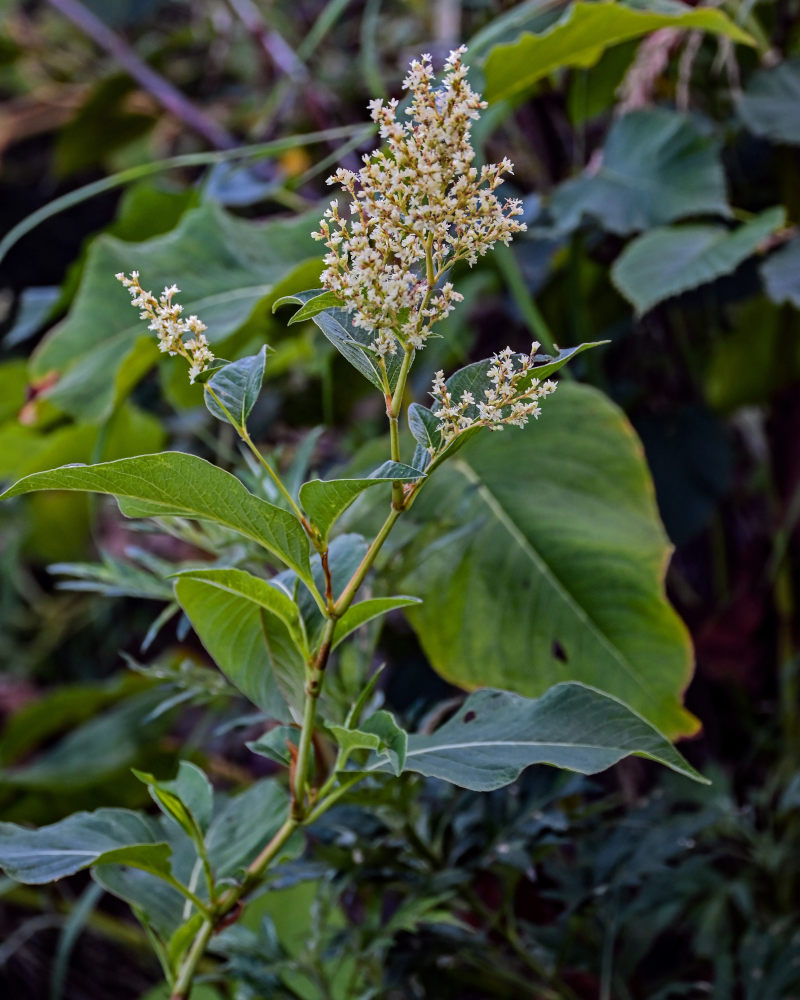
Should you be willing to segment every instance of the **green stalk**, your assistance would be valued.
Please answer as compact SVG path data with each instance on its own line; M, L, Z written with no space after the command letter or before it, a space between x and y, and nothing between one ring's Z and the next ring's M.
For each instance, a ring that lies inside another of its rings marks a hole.
M405 345L403 359L394 393L391 398L387 413L389 418L390 436L390 450L392 462L400 462L399 425L399 417L405 392L406 383L414 354L414 349ZM401 509L403 502L403 487L401 482L395 481L392 487L392 503L394 508Z
M346 611L372 565L389 533L403 511L393 507L355 572L335 604L334 613L338 619Z
M170 1000L188 1000L191 993L193 982L197 967L203 956L214 929L213 922L206 920L195 938L170 995Z

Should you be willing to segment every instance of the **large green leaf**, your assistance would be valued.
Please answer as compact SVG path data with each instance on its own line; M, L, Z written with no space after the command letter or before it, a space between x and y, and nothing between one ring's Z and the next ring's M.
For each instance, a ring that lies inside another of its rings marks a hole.
M635 306L637 313L642 314L664 300L733 272L738 266L755 253L768 237L785 223L785 210L777 207L765 211L732 232L719 226L697 225L653 229L634 240L617 259L611 271L612 280L619 291Z
M174 231L140 243L128 243L105 235L94 241L89 253L83 278L69 316L39 345L32 362L32 374L38 378L54 370L61 376L47 397L62 410L85 419L101 421L158 358L157 346L114 278L115 272L139 269L144 285L157 292L164 284L178 283L185 314L197 314L209 326L208 337L213 345L243 326L255 309L300 262L317 256L310 234L318 218L317 212L292 219L255 223L235 218L209 202L185 214Z
M779 143L800 144L800 68L800 58L794 58L771 68L760 71L753 76L738 102L738 111L747 128L756 135L763 136Z
M178 577L175 584L176 597L207 651L234 686L270 717L285 718L285 702L298 716L303 702L303 686L306 655L299 632L299 619L297 609L291 600L275 586L244 571L235 569L217 569L185 574Z
M0 865L10 877L22 882L37 884L56 880L98 863L120 863L163 876L170 876L169 862L170 848L164 841L159 827L150 817L124 809L107 808L89 812L76 813L56 823L34 831L11 823L0 823Z
M394 481L413 482L423 477L424 473L401 463L386 461L367 477L355 479L313 480L307 482L300 488L299 495L300 504L316 528L320 531L323 541L327 541L330 530L336 520L355 500L365 490L380 484Z
M694 215L729 215L724 172L718 154L718 143L700 130L689 116L658 108L645 111L634 111L616 120L611 128L603 150L602 164L597 171L566 182L556 189L550 204L556 228L565 232L578 228L585 215L596 219L610 232L626 234Z
M650 758L693 780L705 781L655 728L620 701L581 683L557 684L539 699L530 699L508 691L485 689L471 694L454 717L432 734L410 736L403 769L442 779L475 791L491 791L513 782L525 768L538 762L585 774L601 772L629 755ZM371 770L389 770L389 764L375 763Z
M721 11L707 8L694 8L669 0L658 0L641 5L619 3L614 0L578 1L569 6L557 23L541 34L523 33L512 43L496 45L490 52L485 65L487 99L492 102L510 97L521 98L538 82L556 70L568 67L588 68L594 65L608 47L668 27L705 31L726 36L740 43L754 45L753 39Z
M429 478L412 512L456 530L423 551L411 548L403 590L423 597L423 603L406 611L434 668L448 680L463 687L497 686L535 697L560 681L579 680L619 697L670 737L695 732L698 723L679 703L691 675L691 649L686 629L664 597L664 573L670 549L657 513L651 480L638 442L623 414L597 390L564 382L547 402L536 426L476 436L458 456Z
M293 515L251 494L236 477L196 456L179 452L166 452L86 466L67 466L27 476L0 495L0 499L36 491L53 489L114 494L119 500L122 511L129 516L179 516L211 520L239 532L262 546L284 563L294 569L303 580L310 583L309 548L305 532Z

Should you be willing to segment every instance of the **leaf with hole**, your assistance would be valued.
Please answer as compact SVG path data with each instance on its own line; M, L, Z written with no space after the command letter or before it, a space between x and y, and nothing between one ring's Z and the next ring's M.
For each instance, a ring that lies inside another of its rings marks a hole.
M652 483L639 442L623 413L597 390L563 381L544 407L536 425L476 437L452 460L431 476L409 515L430 525L407 546L395 580L404 592L425 598L405 611L433 667L448 681L469 689L489 685L536 697L558 681L580 681L619 697L669 736L692 734L699 724L681 705L681 695L692 674L691 647L686 629L664 596L664 574L671 549L658 516Z
M600 691L578 683L557 684L538 699L530 699L511 692L486 689L471 694L454 717L430 735L410 736L403 769L450 782L461 787L478 791L490 791L512 783L526 767L539 763L585 774L599 773L630 755L651 759L693 780L708 783L653 726L620 701ZM386 772L390 765L374 761L369 770Z

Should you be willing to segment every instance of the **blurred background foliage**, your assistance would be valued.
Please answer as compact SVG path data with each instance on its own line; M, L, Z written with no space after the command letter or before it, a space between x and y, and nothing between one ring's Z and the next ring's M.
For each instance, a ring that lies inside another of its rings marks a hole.
M397 94L409 58L429 49L437 60L462 40L490 106L478 130L482 156L515 161L514 187L526 202L528 236L459 277L466 300L425 356L413 394L424 402L427 374L536 338L547 348L608 338L608 348L582 356L573 374L624 410L644 449L658 507L674 551L666 576L669 597L692 634L697 668L685 702L704 729L681 749L715 781L709 793L633 761L591 782L534 770L510 790L483 796L403 782L387 790L378 812L355 804L324 817L309 848L217 943L226 978L198 987L197 998L538 997L571 1000L789 1000L800 995L800 749L797 606L800 500L800 7L791 0L738 0L684 9L664 0L574 2L481 0L41 0L0 0L0 231L6 235L0 296L0 480L58 465L174 448L197 449L265 490L224 426L213 424L179 366L160 363L111 275L138 266L150 283L177 281L187 302L200 299L219 355L232 358L269 343L268 379L250 429L290 477L342 464L384 428L380 402L309 323L291 327L270 308L280 296L318 283L317 247L308 239L334 162L354 167L373 139L365 124L367 99ZM0 808L4 819L41 824L97 805L145 806L148 794L129 768L168 775L180 756L198 760L222 790L238 790L269 773L270 764L240 748L261 731L177 615L163 574L228 544L186 523L146 530L100 499L41 493L0 511L0 713ZM162 996L144 938L117 901L86 876L48 888L0 883L0 986L4 996L78 1000ZM385 699L412 721L431 725L430 706L456 694L428 665L453 678L452 642L423 644L401 617L391 618L379 641ZM564 431L612 418L596 394L576 389L555 421ZM339 667L343 691L377 655L374 628ZM469 655L470 631L437 585L436 614ZM402 543L390 557L398 579L407 571ZM678 635L669 653L685 664L686 642ZM472 580L492 571L479 561L467 567ZM485 683L500 682L490 655ZM511 639L525 648L525 621ZM535 466L523 486L536 495Z

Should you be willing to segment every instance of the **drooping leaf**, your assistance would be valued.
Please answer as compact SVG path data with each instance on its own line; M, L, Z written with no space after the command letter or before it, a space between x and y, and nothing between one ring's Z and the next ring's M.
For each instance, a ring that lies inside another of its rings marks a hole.
M484 689L469 696L456 715L431 735L411 735L403 769L442 779L475 791L491 791L513 782L525 768L538 762L585 774L601 772L629 755L649 758L695 781L706 781L655 728L619 700L581 683L557 684L536 700L507 691ZM388 770L388 764L375 763L370 770Z
M32 359L32 374L39 378L55 370L61 376L47 396L59 409L83 419L97 421L106 418L114 406L159 358L156 345L113 276L117 272L138 269L146 286L158 293L159 287L174 281L181 289L180 299L186 314L197 314L209 327L207 334L212 346L244 326L255 309L299 263L317 256L310 234L319 216L316 212L290 219L256 223L236 218L208 202L186 213L174 231L140 243L129 243L104 235L93 242L78 293L68 317L45 338Z
M52 489L106 493L117 496L122 511L129 516L180 516L210 520L235 530L256 542L298 573L303 581L310 582L307 538L298 521L289 513L251 494L236 477L196 456L179 452L165 452L87 466L67 466L27 476L0 495L0 499L36 491Z
M600 687L626 702L670 736L695 732L698 723L679 703L691 675L691 649L686 629L664 597L664 572L670 549L655 507L652 484L640 446L623 414L595 389L563 382L542 408L542 417L534 426L475 437L458 456L431 477L409 516L470 527L424 549L410 547L402 589L425 599L406 612L433 667L448 680L467 689L491 684L535 697L559 681L574 680Z
M34 831L11 823L0 823L0 866L15 880L31 884L38 884L56 880L98 863L119 863L142 869L151 873L169 877L170 847L164 842L159 827L147 816L126 809L107 808L89 812L76 813L58 822Z
M642 111L633 111L616 120L611 127L603 151L602 163L598 170L568 181L557 188L550 202L550 209L557 232L568 232L580 226L585 216L595 219L608 231L622 235L696 215L730 215L727 199L725 177L718 151L718 142L702 132L689 116L661 108Z
M732 232L720 226L698 225L657 228L643 234L628 245L612 267L611 276L616 287L636 308L637 313L642 314L664 300L733 272L738 266L755 253L763 242L786 222L784 208L777 207L765 211Z
M754 74L737 103L738 112L748 129L756 135L765 137L779 143L800 144L800 116L797 109L800 104L800 58L793 58L767 69L762 70Z
M334 649L354 631L371 620L392 610L420 603L420 598L404 596L371 598L351 605L338 622L332 647Z
M148 786L152 798L165 814L175 820L191 838L202 837L210 822L213 806L213 788L202 770L190 762L181 760L178 766L178 773L174 779L159 781L152 775L137 770L133 773Z
M322 311L314 312L309 316L339 353L369 381L381 393L385 392L384 378L378 356L370 346L374 338L371 333L353 325L351 313L342 308L329 308ZM388 355L385 360L386 376L390 390L394 390L402 363L402 352L398 351L393 355ZM285 296L275 304L297 303L304 307L319 296L319 290L312 290Z
M418 470L401 463L386 461L367 477L358 479L312 480L300 487L299 498L301 506L319 532L326 543L331 528L337 519L355 500L363 491L380 484L394 481L413 482L421 478L424 474Z
M788 303L800 309L800 237L795 237L774 253L760 266L761 273L768 296L777 304Z
M216 371L204 384L204 399L207 409L218 419L224 422L232 422L235 427L244 428L246 421L256 402L261 389L266 363L266 345L258 353L227 364Z
M282 719L286 718L286 704L298 716L302 711L305 656L299 643L296 611L291 628L286 622L285 604L295 607L289 598L272 585L241 570L219 569L178 576L175 586L176 597L204 646L217 665L234 686L270 717Z
M487 99L492 103L505 98L521 98L540 81L558 69L573 67L592 67L608 47L662 28L682 28L722 35L742 44L754 45L753 39L722 11L706 8L693 8L681 3L664 0L642 6L610 0L576 0L553 26L541 34L524 32L509 44L498 44L491 49L485 65Z

